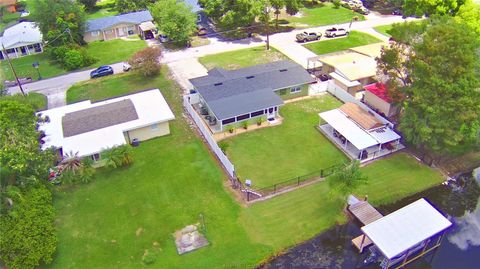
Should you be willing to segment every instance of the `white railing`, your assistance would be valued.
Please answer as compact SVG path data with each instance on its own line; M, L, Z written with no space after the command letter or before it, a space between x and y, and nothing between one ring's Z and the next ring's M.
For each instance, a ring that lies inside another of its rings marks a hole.
M379 120L384 124L388 125L391 128L393 128L394 124L383 117L381 116L365 104L360 101L346 91L335 84L334 80L329 80L329 85L328 83L327 91L345 103L349 102L354 103L358 105L364 109L370 112Z
M183 104L186 109L207 142L210 148L215 154L218 158L230 176L234 178L234 166L220 148L211 134L208 128L194 109L190 102L196 98L190 98L195 96L193 95L191 96L186 94L183 98Z

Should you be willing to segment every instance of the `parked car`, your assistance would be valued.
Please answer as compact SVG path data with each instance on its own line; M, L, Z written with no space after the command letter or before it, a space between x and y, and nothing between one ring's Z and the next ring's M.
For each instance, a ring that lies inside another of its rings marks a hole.
M348 35L349 32L343 28L339 28L333 27L334 28L327 29L325 32L325 36L328 37L332 37L343 36Z
M333 78L329 75L327 74L321 74L319 77L319 78L322 82L327 81Z
M402 16L403 14L403 13L402 9L395 9L392 11L392 15L398 15Z
M301 33L296 35L296 40L300 42L304 42L318 40L321 38L322 34L321 33L309 32L311 33L305 32Z
M164 35L165 34L160 34L158 37L159 41L162 43L168 42L169 40L168 36Z
M127 72L131 70L131 65L129 63L125 62L124 62L122 66L124 72Z
M355 11L359 13L364 15L368 15L370 12L370 10L369 10L363 6L358 8L355 10Z
M203 26L199 24L197 26L197 32L198 36L202 36L207 34L208 32L206 28L206 27Z
M93 78L100 77L104 76L111 75L114 73L113 68L110 66L100 66L100 67L92 71L91 70L90 77Z

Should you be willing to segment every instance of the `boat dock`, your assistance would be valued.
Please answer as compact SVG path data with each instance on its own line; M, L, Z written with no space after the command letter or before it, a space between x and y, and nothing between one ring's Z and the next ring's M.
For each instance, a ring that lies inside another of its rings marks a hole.
M383 215L379 212L371 205L366 201L361 201L361 200L353 204L348 207L349 212L365 226L366 225L371 223L383 217ZM374 243L364 234L352 239L352 244L358 249L361 254L364 248L369 246Z

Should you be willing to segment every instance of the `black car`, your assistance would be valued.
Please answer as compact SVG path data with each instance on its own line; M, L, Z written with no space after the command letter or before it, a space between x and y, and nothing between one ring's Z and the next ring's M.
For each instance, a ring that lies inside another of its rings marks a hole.
M91 70L90 77L93 78L100 77L104 76L111 75L114 73L113 68L110 66L100 66L100 67L92 71Z

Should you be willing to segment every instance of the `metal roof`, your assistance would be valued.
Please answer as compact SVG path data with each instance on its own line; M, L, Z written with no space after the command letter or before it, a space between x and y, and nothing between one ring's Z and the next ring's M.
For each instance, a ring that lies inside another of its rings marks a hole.
M151 13L147 10L141 11L123 14L114 16L106 17L95 19L88 20L86 23L86 32L96 31L106 29L118 24L123 23L137 24L141 24L142 22L151 21L153 20Z
M65 114L62 119L62 124L64 137L68 137L107 127L118 124L138 119L138 116L133 103L130 99L127 99L116 102L72 112Z
M434 236L445 230L453 224L428 202L422 198L384 217L361 228L365 235L367 235L380 251L384 254L386 258L391 259L402 254L425 240Z
M37 25L33 22L21 22L10 27L4 30L3 36L0 39L0 50L2 45L7 49L28 45L39 43L42 43L42 35Z
M218 119L222 120L249 113L258 111L263 109L283 105L283 100L279 96L270 90L261 90L250 92L248 92L208 102L209 107Z
M319 59L323 64L327 64L335 68L336 72L343 76L351 81L357 80L363 78L372 77L376 75L376 71L377 65L375 59L371 57L359 53L353 52L349 52L326 57Z

